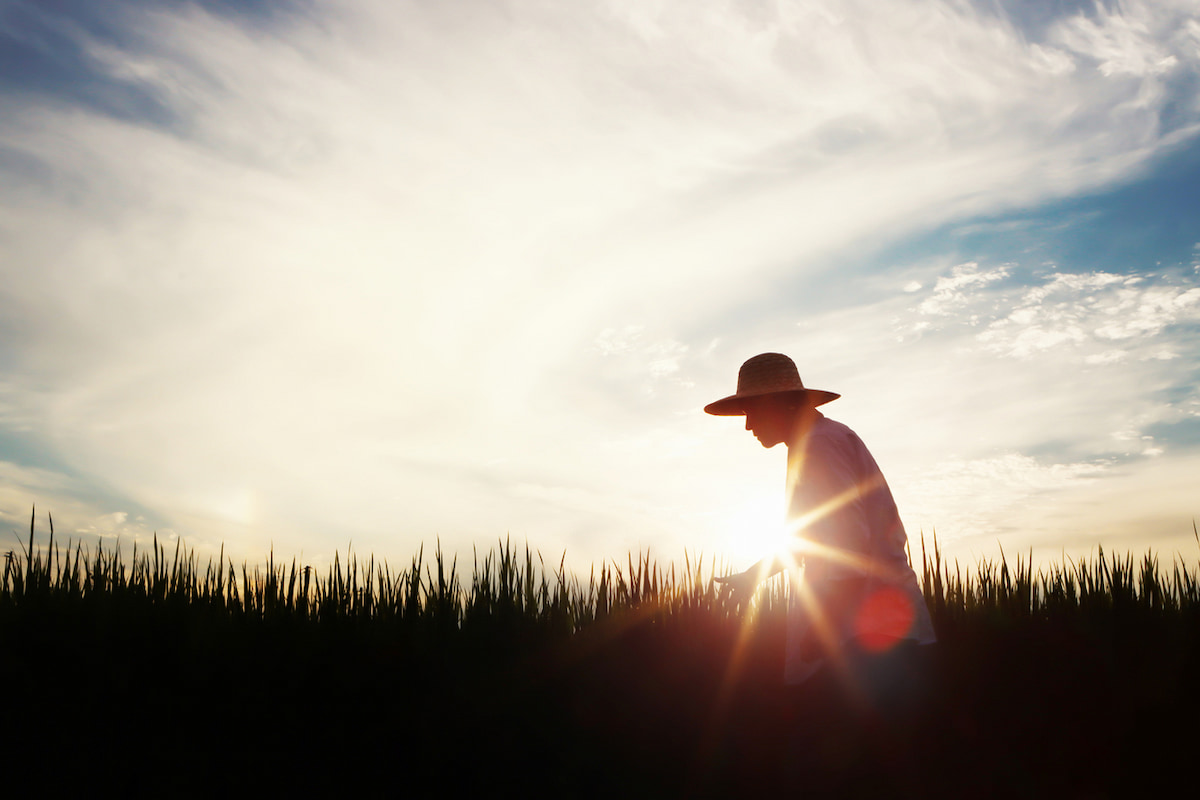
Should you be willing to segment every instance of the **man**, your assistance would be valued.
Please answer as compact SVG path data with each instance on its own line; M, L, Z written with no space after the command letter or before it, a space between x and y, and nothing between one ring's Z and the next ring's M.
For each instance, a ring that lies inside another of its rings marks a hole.
M711 415L746 415L746 426L767 449L784 442L788 449L787 495L789 524L795 526L790 552L769 555L743 573L720 579L740 600L749 596L760 581L787 569L792 585L784 682L803 689L797 714L805 717L814 705L821 705L823 716L894 719L910 713L921 681L926 646L936 641L931 621L915 576L905 554L906 535L890 491L877 464L858 436L846 426L827 418L816 408L838 398L839 394L805 388L791 359L779 353L765 353L745 361L739 373L736 393L704 407ZM808 747L818 733L810 726L801 733Z

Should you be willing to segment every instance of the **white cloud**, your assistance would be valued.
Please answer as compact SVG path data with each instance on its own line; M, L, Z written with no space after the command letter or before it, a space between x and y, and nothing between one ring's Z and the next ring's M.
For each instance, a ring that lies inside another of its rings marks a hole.
M1200 289L1188 288L1176 277L1166 285L1139 285L1140 280L1104 273L1087 275L1053 275L1044 285L1027 290L1007 316L992 323L976 338L994 352L1018 358L1028 358L1035 353L1064 345L1147 339L1161 333L1165 327L1182 319L1200 320L1197 305ZM1099 353L1083 354L1082 359L1091 364L1115 363L1125 356L1121 351L1105 350Z
M1200 22L1196 19L1189 19L1183 25L1180 36L1187 43L1183 45L1189 49L1193 57L1200 58Z
M594 348L603 358L591 376L581 379L601 382L609 392L618 395L634 392L646 398L660 398L664 390L675 391L692 388L695 383L681 372L690 352L689 346L669 337L649 335L645 325L627 325L619 329L605 328L594 339Z
M1073 72L1076 68L1076 64L1069 54L1056 48L1035 44L1030 49L1031 58L1034 64L1039 66L1043 70L1053 76L1061 76Z
M1068 489L1085 486L1103 477L1110 465L1103 461L1045 464L1030 456L1017 453L969 460L953 459L939 463L925 475L905 486L903 507L919 524L909 526L932 531L935 527L944 540L997 535L1012 530L1003 520L1015 509L1033 503L1038 498ZM957 498L972 497L970 505L959 504Z
M1172 288L1153 288L1140 292L1129 290L1120 294L1112 304L1102 310L1116 319L1111 323L1102 325L1094 332L1100 339L1121 340L1142 336L1153 336L1183 317L1200 318L1193 310L1200 302L1200 287L1184 290Z
M595 344L600 353L606 356L628 353L634 349L639 343L643 327L636 325L628 325L621 329L606 328L599 333L595 340Z
M1007 277L1010 272L1004 267L981 271L977 263L969 262L952 268L950 275L938 277L932 293L918 308L919 314L944 316L957 311L972 301L971 293Z
M655 377L662 377L676 373L680 370L680 361L687 354L688 346L672 341L656 343L651 350L653 357L650 366L650 374Z
M913 309L915 314L900 323L901 330L918 333L932 329L929 317L936 317L938 329L951 325L977 326L986 322L984 329L975 334L975 340L997 355L1026 360L1045 351L1069 349L1082 362L1094 365L1121 363L1129 354L1130 347L1136 346L1137 358L1172 358L1172 351L1151 340L1173 324L1200 321L1200 293L1183 274L1120 275L1109 273L1053 273L1031 287L1022 280L1006 287L994 285L1011 274L1009 267L982 270L974 263L953 267L948 275L938 277L933 291ZM1121 342L1128 346L1114 350L1112 342Z
M1179 64L1178 58L1170 52L1169 45L1161 40L1162 29L1155 29L1166 22L1164 15L1155 13L1155 9L1148 3L1130 2L1112 10L1098 3L1092 15L1079 14L1064 21L1057 27L1056 38L1067 48L1098 62L1097 68L1105 77L1126 74L1140 77L1158 75L1168 72Z
M101 539L143 544L152 541L156 532L161 540L174 539L175 532L166 528L153 528L142 516L130 521L128 512L107 510L105 502L94 498L94 488L79 480L52 469L26 466L0 460L0 523L15 537L9 539L9 546L0 546L0 550L27 547L31 513L36 511L34 523L35 547L47 543L52 525L57 543L64 546L69 540L91 547Z
M971 366L935 346L963 320L984 327L975 351L1031 358L1076 347L1099 371L1175 350L1163 333L1196 309L1183 284L1044 285L1038 298L1010 282L1012 268L963 264L935 280L912 281L881 318L862 308L844 316L809 299L812 328L797 328L779 278L821 269L827 255L940 223L1095 189L1131 176L1179 138L1159 125L1169 110L1186 132L1199 121L1161 86L1198 57L1160 31L1188 29L1174 8L1094 15L1037 44L1005 23L957 2L709 4L471 4L320 3L268 30L252 32L191 6L133 13L127 48L83 41L107 74L152 90L180 122L169 130L26 95L4 97L0 146L44 165L47 178L0 182L0 319L5 320L3 424L25 426L80 472L132 502L81 511L81 529L119 508L154 508L188 537L233 538L253 556L282 536L313 552L353 537L359 546L405 555L420 538L461 546L510 530L551 546L592 547L603 507L619 508L631 527L603 545L617 548L689 515L716 496L708 464L668 443L700 437L699 406L732 390L731 352L777 349L785 335L853 389L884 373L898 415L922 407L913 374L944 391L943 365ZM612 440L642 433L672 454L634 460ZM1000 393L1025 376L973 374L972 391ZM893 318L930 334L886 350ZM758 450L710 447L746 474ZM622 501L670 479L673 487L636 504ZM926 448L963 437L950 430L929 434ZM860 350L888 362L883 367L857 361ZM1024 445L1035 433L1009 420Z
M1124 351L1118 350L1109 350L1099 353L1091 354L1084 357L1084 363L1090 365L1100 365L1115 364L1124 361L1127 355Z

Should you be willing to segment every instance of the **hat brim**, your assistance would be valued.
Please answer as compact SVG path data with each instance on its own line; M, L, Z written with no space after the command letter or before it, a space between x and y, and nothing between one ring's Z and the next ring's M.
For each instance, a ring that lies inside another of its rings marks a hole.
M822 390L808 389L792 390L737 394L726 397L704 406L704 411L709 414L721 416L737 416L746 414L745 406L748 399L773 395L787 395L800 396L809 406L816 407L840 398L840 394Z

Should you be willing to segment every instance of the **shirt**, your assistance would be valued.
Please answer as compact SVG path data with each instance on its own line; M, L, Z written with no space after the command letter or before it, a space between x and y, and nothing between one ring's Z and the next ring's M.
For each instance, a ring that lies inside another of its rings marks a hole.
M798 548L804 558L803 578L794 581L789 615L785 683L801 683L822 664L821 657L804 659L801 647L810 636L817 635L823 644L816 652L854 640L863 649L880 652L907 638L924 645L936 641L932 623L914 572L905 553L907 537L892 495L876 462L859 437L846 426L816 413L810 425L790 444L788 458L788 519L797 526ZM820 608L810 598L835 594L839 588L847 599L839 612Z

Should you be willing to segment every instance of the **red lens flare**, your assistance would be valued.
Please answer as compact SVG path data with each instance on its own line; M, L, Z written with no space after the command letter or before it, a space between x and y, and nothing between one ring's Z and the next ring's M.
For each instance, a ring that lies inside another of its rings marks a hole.
M875 591L864 600L858 610L855 621L855 634L863 648L870 652L878 653L889 649L905 638L911 628L915 616L915 612L910 602L903 592L893 587L884 587Z

